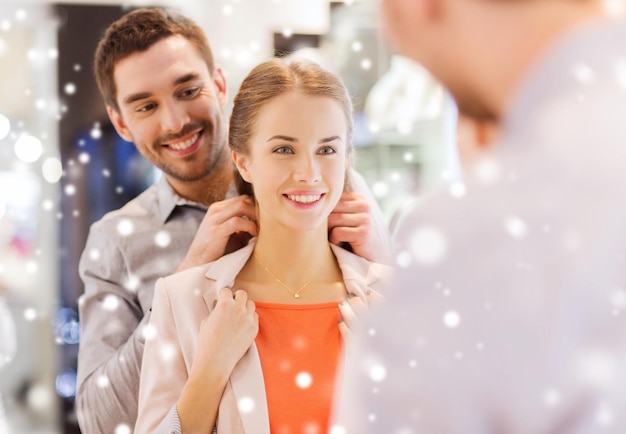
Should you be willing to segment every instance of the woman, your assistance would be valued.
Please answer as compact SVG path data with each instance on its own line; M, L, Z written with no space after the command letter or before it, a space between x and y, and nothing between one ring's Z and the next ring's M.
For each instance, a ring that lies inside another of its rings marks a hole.
M299 59L288 64L275 58L258 66L245 78L234 101L229 136L240 192L256 198L259 233L246 247L211 263L161 279L157 284L150 326L153 339L147 339L143 361L136 432L261 433L327 433L343 340L357 313L377 297L389 267L371 263L329 243L327 219L348 184L346 176L351 154L352 109L349 97L340 79L313 63Z

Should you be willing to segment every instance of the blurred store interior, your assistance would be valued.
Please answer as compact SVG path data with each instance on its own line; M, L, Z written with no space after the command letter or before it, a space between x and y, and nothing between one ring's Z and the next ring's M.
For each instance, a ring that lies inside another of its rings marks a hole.
M83 289L76 268L90 224L106 212L122 205L152 183L159 175L138 155L133 145L120 139L110 125L92 74L91 61L97 40L109 23L135 6L165 6L175 8L195 19L206 31L217 61L227 73L230 97L234 97L239 83L252 67L269 57L295 54L309 56L341 75L354 99L356 128L356 167L367 180L391 228L398 209L424 196L442 182L459 182L460 171L455 150L457 116L453 101L422 67L389 52L381 35L376 0L259 0L93 1L0 0L0 433L79 433L74 412L77 349L80 335L76 303Z

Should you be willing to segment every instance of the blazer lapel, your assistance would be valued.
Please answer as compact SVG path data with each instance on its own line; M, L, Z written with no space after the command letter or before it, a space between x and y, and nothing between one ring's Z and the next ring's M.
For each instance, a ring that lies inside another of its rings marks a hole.
M238 362L230 375L229 383L238 409L230 409L238 412L246 433L270 434L268 412L263 373L256 345L253 343L249 349ZM212 311L220 289L224 287L232 287L236 277L251 255L255 245L256 239L252 239L247 246L216 261L208 268L205 274L208 279L214 280L213 291L206 291L203 296L209 314Z
M237 364L230 376L230 383L236 400L239 406L239 412L246 433L270 434L268 412L263 373L256 345L253 343L251 347Z

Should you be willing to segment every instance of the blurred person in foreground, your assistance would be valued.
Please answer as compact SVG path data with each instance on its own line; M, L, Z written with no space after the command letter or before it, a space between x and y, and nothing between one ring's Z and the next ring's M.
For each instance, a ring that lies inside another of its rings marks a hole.
M384 305L360 324L346 364L361 366L350 374L337 421L337 433L496 433L500 434L571 433L626 433L626 234L626 207L623 190L626 180L626 24L602 6L617 3L586 0L382 0L386 35L392 47L426 66L453 94L462 113L497 122L497 138L466 170L465 186L441 192L403 215L394 234L396 281Z
M243 81L234 101L229 130L229 143L238 171L238 192L254 198L258 212L258 234L247 246L216 261L166 277L157 282L150 325L156 330L153 338L146 340L139 394L139 414L136 427L137 433L327 433L336 385L340 388L344 338L354 324L356 312L363 312L378 299L392 267L368 261L328 242L328 217L344 191L351 190L350 167L352 152L352 106L346 88L338 77L311 61L274 59L256 66Z
M225 74L214 62L205 34L197 24L176 12L157 8L130 11L108 27L96 50L94 64L96 79L113 126L123 139L134 143L140 153L164 173L159 181L121 208L111 212L92 225L78 269L86 289L79 303L81 338L79 350L76 404L79 424L85 434L132 430L136 422L141 363L154 292L155 280L171 273L209 262L244 245L248 238L257 234L256 213L252 197L237 194L233 179L234 168L228 147L227 121L223 109L227 99ZM330 241L337 244L348 243L353 252L369 259L386 260L386 229L375 202L368 202L363 195L370 192L354 171L356 192L343 194L328 221Z

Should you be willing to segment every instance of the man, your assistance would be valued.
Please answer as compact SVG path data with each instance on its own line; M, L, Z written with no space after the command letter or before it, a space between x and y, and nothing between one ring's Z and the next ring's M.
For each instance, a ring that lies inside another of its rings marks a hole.
M157 9L141 9L127 14L108 28L95 53L95 74L111 120L119 135L136 145L140 153L164 173L161 180L120 209L109 213L92 226L79 268L86 288L79 305L82 331L78 363L77 412L81 429L86 433L128 432L135 425L141 363L145 338L150 333L149 322L155 281L160 277L213 260L243 245L248 238L257 234L255 205L249 197L236 195L233 185L233 168L227 144L227 122L222 110L227 98L225 77L221 69L214 64L210 48L201 29L189 19L173 12ZM335 243L348 243L354 252L369 259L385 259L384 227L376 227L370 220L368 202L358 193L346 193L329 219L330 240Z
M361 369L348 372L351 388L346 389L337 432L362 433L626 433L626 375L623 368L626 357L626 210L622 190L626 182L626 46L626 24L605 13L602 0L383 0L382 9L388 40L395 49L423 64L452 92L462 112L498 123L498 139L467 171L466 186L438 194L401 216L395 235L396 283L384 306L359 325L346 367L361 362Z

